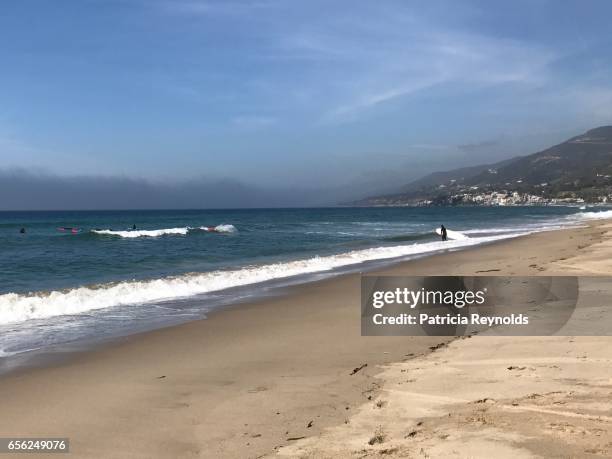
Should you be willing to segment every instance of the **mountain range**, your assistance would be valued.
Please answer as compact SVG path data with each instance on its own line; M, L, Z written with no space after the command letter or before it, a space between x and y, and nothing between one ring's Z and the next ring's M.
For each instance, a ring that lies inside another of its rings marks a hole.
M520 193L540 196L545 199L583 199L588 202L598 202L612 194L612 126L601 126L554 146L532 154L516 157L492 164L484 164L446 171L432 173L399 188L396 192L386 195L369 197L350 204L354 205L368 206L433 204L461 204L464 195L479 193Z

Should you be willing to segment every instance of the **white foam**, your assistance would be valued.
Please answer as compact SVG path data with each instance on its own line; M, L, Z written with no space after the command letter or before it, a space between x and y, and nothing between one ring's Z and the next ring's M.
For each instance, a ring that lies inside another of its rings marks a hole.
M116 236L124 238L155 237L166 235L186 235L194 228L188 227L178 227L176 228L171 228L151 230L127 230L123 231L107 229L99 230L91 230L91 232L96 234ZM222 224L213 227L202 226L198 228L201 230L209 231L213 228L215 232L232 233L238 231L232 224Z
M454 249L521 235L527 233L515 233L511 235L502 235L443 242L439 241L427 243L373 248L353 251L335 255L257 266L250 266L235 270L188 274L179 276L142 281L130 281L92 286L86 286L68 290L29 294L21 294L11 293L0 295L0 324L13 323L62 315L69 315L116 306L149 303L184 297L299 275L325 271L369 261L425 254L445 249Z
M612 218L612 210L605 210L607 211L591 212L583 212L576 214L579 218L584 219L607 219Z
M186 235L190 229L187 226L182 228L174 228L151 230L135 230L117 231L108 229L102 230L92 230L90 231L97 234L106 235L111 235L126 238L149 237L158 237L164 235L173 234Z
M478 228L467 230L462 231L465 235L472 234L481 234L485 233L492 234L503 233L507 233L514 232L523 228L515 228ZM524 229L528 230L530 228L525 228Z
M535 224L509 228L510 227L502 228L476 228L462 231L462 233L467 234L501 234L505 233L526 232L538 232L552 230L563 229L569 225L556 224L552 224L552 223L547 225L543 224Z
M469 237L462 233L457 231L451 230L447 230L447 235L448 239L455 240L464 240L469 239Z
M228 233L232 233L237 231L237 230L233 225L229 224L222 224L214 227L214 230L218 232Z
M466 240L470 238L464 234L460 232L447 229L446 231L447 233L447 238L451 240ZM435 231L438 235L442 235L442 233L441 228L436 228Z

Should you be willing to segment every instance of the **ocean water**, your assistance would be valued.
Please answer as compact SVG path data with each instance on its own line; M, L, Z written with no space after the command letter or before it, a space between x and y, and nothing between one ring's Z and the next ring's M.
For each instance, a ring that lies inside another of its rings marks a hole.
M0 358L35 350L47 350L77 342L90 342L205 317L206 313L219 306L274 292L280 286L321 278L350 270L357 271L387 263L423 256L445 250L454 250L533 232L577 225L588 219L610 217L612 212L599 207L582 211L574 207L460 207L454 208L355 208L151 211L0 212ZM433 231L441 224L468 237L442 243Z

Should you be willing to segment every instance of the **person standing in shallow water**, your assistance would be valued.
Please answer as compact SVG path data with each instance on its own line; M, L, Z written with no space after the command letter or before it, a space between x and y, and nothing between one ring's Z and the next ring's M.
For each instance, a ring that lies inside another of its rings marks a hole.
M447 241L447 231L444 225L441 225L441 235L442 241Z

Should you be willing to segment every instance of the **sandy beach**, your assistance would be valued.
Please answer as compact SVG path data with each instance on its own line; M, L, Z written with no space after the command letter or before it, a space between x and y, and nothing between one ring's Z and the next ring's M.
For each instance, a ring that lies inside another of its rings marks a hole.
M1 437L22 436L69 437L73 457L221 457L236 458L275 457L578 457L609 457L612 453L612 337L476 337L451 340L437 337L362 337L360 333L360 275L352 274L292 288L286 295L226 308L203 320L130 337L95 350L77 354L51 366L22 370L0 377L1 410L0 433ZM579 228L543 233L407 262L377 272L387 275L501 274L505 275L608 274L612 272L612 223L601 221Z
M612 2L544 1L494 3L480 0L419 2L285 2L274 0L118 0L69 2L4 2L0 19L0 335L0 457L117 459L612 458L612 78Z

